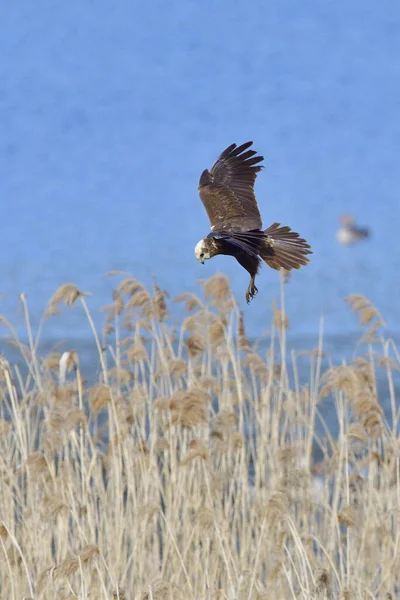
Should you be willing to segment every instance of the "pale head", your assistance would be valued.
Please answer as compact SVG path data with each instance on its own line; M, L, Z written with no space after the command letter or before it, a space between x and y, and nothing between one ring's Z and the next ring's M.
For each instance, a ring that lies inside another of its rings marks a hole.
M204 238L199 241L195 247L195 255L198 261L199 260L204 265L204 261L211 258L210 247L208 238Z

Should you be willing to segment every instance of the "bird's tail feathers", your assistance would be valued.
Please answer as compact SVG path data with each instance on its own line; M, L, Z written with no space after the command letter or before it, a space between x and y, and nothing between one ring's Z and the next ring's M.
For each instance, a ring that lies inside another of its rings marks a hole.
M298 269L302 266L306 265L309 261L308 255L312 253L310 245L295 232L285 225L281 227L279 223L274 223L264 231L267 237L265 246L260 251L261 258L271 267L278 270L283 267L285 270Z

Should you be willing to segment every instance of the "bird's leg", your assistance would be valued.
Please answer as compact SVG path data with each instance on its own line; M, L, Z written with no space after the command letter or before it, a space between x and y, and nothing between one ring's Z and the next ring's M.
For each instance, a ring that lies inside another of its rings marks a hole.
M249 303L257 293L258 291L257 287L255 285L255 276L252 276L246 293L246 302Z

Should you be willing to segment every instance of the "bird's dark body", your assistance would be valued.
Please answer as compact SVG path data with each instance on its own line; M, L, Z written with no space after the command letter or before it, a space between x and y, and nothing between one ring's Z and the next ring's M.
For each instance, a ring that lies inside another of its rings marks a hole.
M263 231L261 218L254 192L254 185L257 174L263 167L259 164L264 159L253 150L248 150L253 142L248 142L239 146L232 144L221 153L211 170L204 170L199 181L199 194L209 217L212 232L195 247L196 255L201 262L219 254L234 256L241 266L249 272L251 280L245 296L248 303L257 292L255 279L263 260L273 269L283 268L286 270L297 269L309 262L307 255L312 252L306 241L288 227L281 227L279 223L275 223Z
M251 277L255 277L258 272L261 265L261 261L258 256L264 243L262 238L255 240L256 241L250 240L253 251L251 254L247 249L242 249L236 244L232 243L232 239L228 236L224 237L225 238L218 237L218 234L210 233L208 237L213 239L218 254L234 256L241 266L247 270ZM263 231L258 233L263 234Z

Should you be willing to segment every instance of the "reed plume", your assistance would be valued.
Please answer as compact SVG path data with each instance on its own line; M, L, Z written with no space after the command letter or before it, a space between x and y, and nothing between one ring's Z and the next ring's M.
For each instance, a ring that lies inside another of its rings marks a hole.
M16 363L0 356L0 597L45 600L75 598L147 600L208 600L212 598L250 600L301 598L395 598L400 585L398 501L400 479L397 399L399 354L392 339L386 339L381 314L364 296L354 295L347 300L360 319L362 334L351 361L334 361L320 343L317 351L294 352L287 329L292 316L274 306L271 311L272 328L256 342L250 339L227 278L219 274L202 283L202 294L185 293L178 296L170 317L168 295L155 283L150 290L130 274L114 273L120 280L102 316L104 327L98 332L84 293L71 283L60 287L50 300L45 316L54 316L45 326L65 317L57 312L63 304L82 311L93 333L97 356L59 345L44 354L32 328L24 341L5 317L0 319L20 356ZM384 410L389 395L391 415Z

